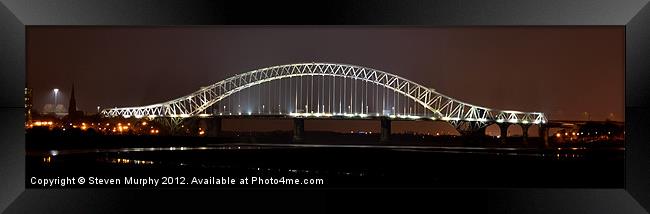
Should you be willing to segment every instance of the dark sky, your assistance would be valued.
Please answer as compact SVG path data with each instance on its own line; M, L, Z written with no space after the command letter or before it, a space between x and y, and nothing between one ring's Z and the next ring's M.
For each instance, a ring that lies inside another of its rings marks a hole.
M492 108L545 112L550 119L580 120L585 118L583 112L589 112L592 120L612 119L624 121L624 27L475 27L453 28L409 27L263 27L28 27L28 55L27 86L33 88L35 108L42 110L45 104L54 102L52 88L60 88L59 103L68 101L71 85L74 81L77 104L82 111L96 112L96 107L135 106L161 102L191 93L201 86L212 84L233 75L268 66L300 62L335 62L366 66L396 74L463 101Z

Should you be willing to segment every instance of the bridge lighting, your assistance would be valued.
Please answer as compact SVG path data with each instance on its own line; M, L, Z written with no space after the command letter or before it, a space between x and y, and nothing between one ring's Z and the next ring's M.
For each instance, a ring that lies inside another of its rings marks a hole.
M202 117L207 117L211 115L209 114L200 114L197 116Z
M367 81L403 94L414 101L414 103L427 104L424 107L436 113L436 117L442 112L452 112L446 117L436 118L431 116L431 120L462 120L456 117L461 116L462 110L458 113L458 109L464 109L469 106L472 111L480 110L489 115L495 115L496 123L510 122L533 123L538 124L547 122L543 112L500 111L468 104L446 96L437 92L432 88L423 87L413 82L382 71L350 65L345 65L325 63L301 63L295 64L279 65L237 75L209 86L204 86L198 91L187 96L163 103L139 107L115 108L109 108L99 112L106 116L118 116L142 118L146 116L152 119L156 116L175 117L187 117L190 112L179 112L187 115L172 114L170 110L172 106L179 109L205 109L210 101L218 101L235 93L246 87L256 85L262 82L270 82L288 77L328 75ZM389 110L383 109L383 113L378 111L375 116L382 116L418 119L418 107L407 105L398 115L396 99L391 103L383 103L382 107L389 107ZM290 115L322 117L328 115L324 103L317 104L316 115L311 108L312 102L307 102L303 109L298 109L297 97L294 109L287 109ZM363 100L360 104L360 113L350 106L354 104L351 99L349 105L344 110L340 99L337 113L336 108L328 109L336 114L347 117L354 116L361 116L369 114L369 104ZM221 89L214 94L213 100L201 100L197 103L191 102L194 96L217 88ZM243 111L240 105L246 103L236 103L239 109L227 109L226 105L223 105L223 111L218 115L229 115L246 113L253 114L249 110ZM463 121L470 121L493 122L492 118L483 118L473 111L468 118L462 117ZM259 115L266 110L265 105L260 104L263 109L257 108ZM337 70L343 68L352 70L348 73L341 73ZM283 113L281 104L277 102L279 115ZM284 73L285 68L297 71L296 73ZM245 79L257 81L244 83L240 81ZM368 72L372 74L367 76L358 74ZM273 113L272 106L269 111L264 113L269 114ZM416 86L415 90L411 88L411 84ZM56 105L56 94L58 90L54 91ZM529 116L535 116L533 121ZM234 87L222 88L230 85ZM519 117L527 120L518 120ZM217 111L219 106L215 106Z

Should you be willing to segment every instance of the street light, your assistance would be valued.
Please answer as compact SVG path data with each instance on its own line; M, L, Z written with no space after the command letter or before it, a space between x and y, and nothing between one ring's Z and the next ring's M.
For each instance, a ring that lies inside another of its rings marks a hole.
M57 102L57 97L59 89L57 88L55 88L53 89L54 93L54 112L56 112Z

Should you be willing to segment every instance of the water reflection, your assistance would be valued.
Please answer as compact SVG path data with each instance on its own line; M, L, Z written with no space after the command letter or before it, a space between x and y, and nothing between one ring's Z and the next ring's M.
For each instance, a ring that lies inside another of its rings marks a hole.
M135 160L123 158L110 158L105 160L107 162L115 164L127 164L144 165L152 165L156 162L152 161L144 160Z
M47 163L51 163L52 161L52 157L50 156L45 157L43 158L43 162L47 164Z

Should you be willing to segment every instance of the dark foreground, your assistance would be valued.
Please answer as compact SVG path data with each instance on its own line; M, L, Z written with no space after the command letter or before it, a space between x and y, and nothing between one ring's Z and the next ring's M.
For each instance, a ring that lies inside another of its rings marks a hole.
M194 145L172 146L173 143L124 147L123 141L112 146L79 147L73 148L60 147L52 149L28 146L26 184L28 188L40 188L44 186L30 182L30 178L82 177L115 178L122 180L126 177L145 178L172 177L173 184L156 187L236 188L257 187L281 188L288 187L298 188L345 187L437 187L469 187L473 188L510 187L534 187L623 188L623 148L607 147L601 148L571 147L547 149L520 147L413 145L393 145L379 144L357 145L325 145L321 144L206 142ZM277 179L322 179L322 184L296 185L194 185L189 183L194 178L219 178L239 179L256 177L264 179L270 178ZM65 187L117 187L121 185L69 185ZM134 184L126 187L140 187Z

